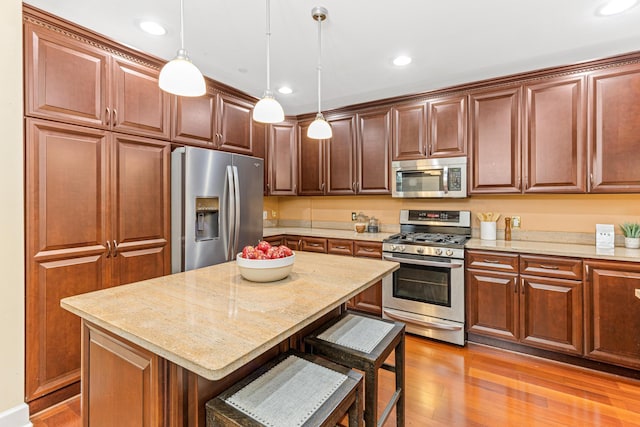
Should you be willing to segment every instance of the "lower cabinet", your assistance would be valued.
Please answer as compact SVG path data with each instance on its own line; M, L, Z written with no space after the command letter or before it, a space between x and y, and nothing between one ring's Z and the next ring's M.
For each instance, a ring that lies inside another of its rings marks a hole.
M510 254L479 251L467 251L467 312L468 332L492 337L540 348L579 356L583 354L583 310L582 261L577 259Z
M357 311L361 311L379 316L382 316L382 282L381 280L376 283L364 291L353 298L352 308ZM354 241L354 256L359 257L365 257L378 259L382 259L382 244L377 242Z
M640 315L640 265L636 263L589 261L585 263L586 280L585 285L586 357L595 360L636 369L640 369Z

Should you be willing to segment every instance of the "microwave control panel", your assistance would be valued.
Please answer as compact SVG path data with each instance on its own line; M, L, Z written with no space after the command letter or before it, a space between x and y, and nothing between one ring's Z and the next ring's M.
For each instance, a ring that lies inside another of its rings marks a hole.
M462 188L462 173L461 168L450 168L448 172L448 183L449 191L460 191Z

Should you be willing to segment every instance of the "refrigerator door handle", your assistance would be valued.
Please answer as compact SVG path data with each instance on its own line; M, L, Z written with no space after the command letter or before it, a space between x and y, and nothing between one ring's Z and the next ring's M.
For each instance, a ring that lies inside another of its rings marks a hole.
M235 230L236 218L235 220L236 213L235 209L236 201L236 197L234 183L235 181L232 166L228 165L226 168L229 197L229 205L227 210L228 242L226 260L227 261L234 259L234 252Z
M232 256L231 260L235 259L236 255L239 251L238 244L239 246L240 223L241 216L240 193L239 178L237 166L232 166L235 199L234 202L234 239Z

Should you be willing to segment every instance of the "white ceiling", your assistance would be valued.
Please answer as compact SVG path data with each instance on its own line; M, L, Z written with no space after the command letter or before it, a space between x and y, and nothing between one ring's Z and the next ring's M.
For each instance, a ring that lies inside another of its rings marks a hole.
M557 65L562 65L640 50L640 5L621 15L601 17L594 12L604 0L392 0L271 0L271 41L272 87L288 84L295 92L290 95L276 95L288 115L312 112L316 109L317 24L310 15L314 5L328 8L328 18L323 24L323 79L322 86L323 110L384 98L425 91L478 80ZM261 96L266 86L265 0L185 0L185 46L192 60L205 75L257 97ZM179 0L26 0L32 5L94 30L119 42L168 60L174 56L179 46ZM136 24L142 19L153 19L167 28L166 36L151 36L141 31ZM414 62L404 69L393 66L391 60L400 53L411 55Z

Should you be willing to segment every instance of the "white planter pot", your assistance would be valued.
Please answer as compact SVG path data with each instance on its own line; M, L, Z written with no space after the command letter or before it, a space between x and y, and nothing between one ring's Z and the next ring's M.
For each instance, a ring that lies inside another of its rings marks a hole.
M640 238L635 238L625 237L625 247L634 249L636 248L640 248Z

